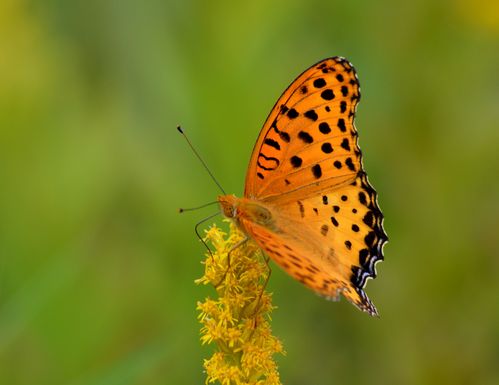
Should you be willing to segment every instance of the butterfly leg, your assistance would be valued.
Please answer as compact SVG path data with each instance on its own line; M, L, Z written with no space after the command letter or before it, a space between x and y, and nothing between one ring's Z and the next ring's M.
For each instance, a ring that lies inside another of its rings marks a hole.
M258 304L260 304L261 299L268 283L269 282L272 271L272 270L269 263L270 259L266 254L264 257L264 260L268 271L267 275L261 289L258 299Z
M263 283L256 303L255 308L251 317L253 320L254 325L253 326L253 331L256 329L258 320L256 316L262 304L261 303L262 297L271 276L272 270L270 266L270 258L266 255L264 255L264 259L268 272L264 282Z
M200 225L214 217L220 214L220 212L216 212L218 213L213 214L202 220L195 225L195 232L198 238L203 244L206 248L210 254L213 263L214 259L213 254L211 250L207 244L201 236L198 229Z
M219 282L215 285L214 284L215 289L217 289L225 279L230 268L231 253L235 250L240 247L244 244L250 239L245 235L245 237L241 240L231 247L227 254L227 267L222 277Z

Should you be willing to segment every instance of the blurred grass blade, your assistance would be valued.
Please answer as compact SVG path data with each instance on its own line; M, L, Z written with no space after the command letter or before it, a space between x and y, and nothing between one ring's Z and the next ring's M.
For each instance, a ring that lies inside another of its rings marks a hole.
M134 384L138 383L138 377L143 373L147 372L148 370L165 361L165 357L169 356L173 351L177 351L178 338L172 343L171 336L167 337L161 338L145 346L139 351L132 352L108 368L100 372L82 377L67 385L117 385Z
M29 323L53 297L60 293L63 288L74 280L75 276L81 271L82 260L81 255L82 253L81 246L70 251L61 253L62 255L47 259L52 260L30 279L26 281L23 287L1 306L0 311L0 352L3 352L25 328Z

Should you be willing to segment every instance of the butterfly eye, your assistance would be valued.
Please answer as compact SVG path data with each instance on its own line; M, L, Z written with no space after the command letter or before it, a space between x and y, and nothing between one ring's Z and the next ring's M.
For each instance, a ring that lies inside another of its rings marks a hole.
M234 218L236 215L236 208L234 204L234 202L229 202L228 197L226 196L224 197L219 198L220 205L223 213L226 217L230 218Z

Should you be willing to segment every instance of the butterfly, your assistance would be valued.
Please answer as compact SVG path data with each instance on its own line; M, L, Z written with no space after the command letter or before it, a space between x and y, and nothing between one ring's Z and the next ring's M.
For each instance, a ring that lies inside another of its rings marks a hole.
M246 176L244 198L238 198L233 195L220 195L218 201L224 215L232 219L247 236L253 239L272 260L291 276L315 292L329 299L337 300L341 294L360 309L372 315L377 315L377 310L363 290L368 279L376 277L376 262L383 260L383 245L388 239L383 227L383 216L377 202L377 194L369 182L362 164L362 155L357 143L357 131L354 125L354 119L360 96L359 82L354 67L343 57L331 57L314 64L295 79L276 102L261 131L254 147Z

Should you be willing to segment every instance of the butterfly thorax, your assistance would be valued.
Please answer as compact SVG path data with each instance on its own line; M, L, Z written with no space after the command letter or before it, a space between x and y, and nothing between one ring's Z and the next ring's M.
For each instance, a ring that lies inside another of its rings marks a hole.
M243 222L246 220L268 228L272 228L275 226L273 217L270 210L260 203L250 199L244 198L238 198L233 195L227 195L223 196L219 196L218 198L223 214L227 217L235 221L237 225L244 230Z

